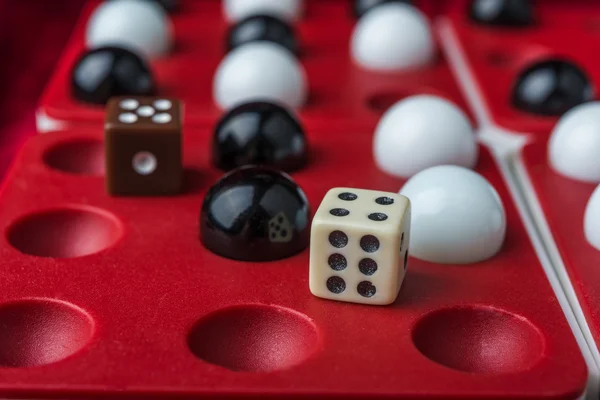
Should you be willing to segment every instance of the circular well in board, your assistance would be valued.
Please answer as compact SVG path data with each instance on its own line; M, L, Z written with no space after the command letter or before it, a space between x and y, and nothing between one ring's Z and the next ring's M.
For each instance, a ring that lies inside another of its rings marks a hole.
M118 218L109 212L95 207L79 205L67 205L38 211L22 216L11 224L6 231L7 240L14 248L24 254L41 257L60 258L71 258L80 257L97 253L110 247L119 240L123 233L123 227Z
M254 372L267 372L287 369L302 363L315 352L319 340L316 326L312 320L303 314L287 308L269 305L250 304L229 307L218 310L200 319L194 326L188 336L188 345L193 354L201 360L235 371Z
M485 306L466 306L440 309L423 316L417 323L412 332L413 343L422 354L434 362L459 371L486 374L504 374L520 372L530 369L543 357L545 345L543 336L539 329L523 317L503 310Z
M44 152L43 156L43 160L46 165L52 169L71 174L83 175L100 176L104 175L105 165L103 141L90 138L80 138L57 143Z
M31 298L0 304L0 324L2 328L0 332L0 367L11 368L21 368L46 365L62 360L73 355L85 347L94 334L94 321L85 311L69 303L52 299L38 298Z

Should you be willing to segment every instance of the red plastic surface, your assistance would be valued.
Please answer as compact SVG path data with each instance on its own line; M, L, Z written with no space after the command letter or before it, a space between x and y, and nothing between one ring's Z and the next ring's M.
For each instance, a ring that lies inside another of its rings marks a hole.
M265 263L250 263L228 260L206 251L198 239L198 218L203 195L221 173L209 165L210 131L188 129L185 134L186 186L182 196L162 198L112 198L105 195L99 162L102 150L100 131L79 129L34 137L21 152L0 194L0 288L0 364L10 368L0 368L0 397L109 397L131 395L170 399L203 394L231 398L305 398L316 394L342 398L576 398L585 389L587 374L585 363L525 231L498 170L488 152L483 149L477 170L497 188L506 208L508 226L505 244L496 258L474 265L438 265L410 258L407 276L397 302L387 308L329 301L312 296L308 288L308 249L289 259ZM342 186L398 191L403 182L379 172L371 158L371 138L365 131L327 128L308 131L313 156L308 166L293 175L306 193L314 211L329 187ZM90 158L78 156L80 145ZM16 345L11 338L16 335L24 338Z
M480 26L470 21L466 12L465 0L455 3L455 8L448 13L448 19L466 57L470 71L483 98L484 106L495 123L502 127L515 132L548 134L558 118L549 116L539 116L521 111L511 105L511 95L519 74L531 64L549 58L557 58L569 60L582 68L592 83L600 82L600 70L597 66L597 56L589 50L600 47L600 9L597 2L585 0L573 1L548 0L534 2L537 19L536 26L525 28L504 28ZM600 91L596 85L596 94Z
M547 140L539 140L529 145L524 149L522 158L533 185L574 288L596 342L600 345L600 282L597 278L598 266L600 262L600 252L591 246L585 239L583 225L585 208L592 193L597 185L573 180L558 174L549 166L547 158Z
M328 125L337 127L373 129L385 109L395 102L407 96L422 93L438 94L464 106L460 92L445 61L440 57L437 62L426 68L408 72L383 74L364 71L354 66L350 58L349 43L355 20L350 11L350 2L343 0L307 0L306 14L297 27L302 52L300 59L307 72L310 93L308 102L301 110L301 117L305 124ZM186 126L213 126L222 113L213 103L212 84L215 70L225 54L224 50L227 25L221 13L221 2L217 0L182 0L182 11L172 17L176 35L174 51L164 58L151 62L161 95L183 99L186 105ZM86 7L70 42L43 96L40 106L51 118L77 124L89 124L100 126L103 120L103 108L82 104L72 97L70 91L70 71L84 48L85 23L100 1L94 0ZM434 1L422 1L419 6L429 15L434 15L440 5Z

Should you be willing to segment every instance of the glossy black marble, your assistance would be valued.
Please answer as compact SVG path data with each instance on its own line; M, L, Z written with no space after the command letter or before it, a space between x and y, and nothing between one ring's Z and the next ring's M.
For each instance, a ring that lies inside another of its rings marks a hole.
M547 60L535 64L526 69L519 77L513 89L512 100L513 105L520 110L534 114L552 116L559 116L575 106L593 99L594 93L589 80L583 71L572 63L561 60Z
M230 259L248 261L273 261L289 257L305 249L309 245L310 227L310 209L307 198L299 186L287 175L278 171L258 166L246 166L228 173L209 189L204 200L200 217L200 238L205 247L215 253Z
M177 10L179 6L179 0L146 0L149 1L153 1L157 3L164 8L167 12L171 13L177 11Z
M73 96L80 101L93 104L106 104L109 98L116 96L142 96L153 95L155 91L154 78L148 66L144 60L134 53L118 47L101 47L84 53L76 63L71 73L71 87Z
M470 5L469 12L469 16L474 22L486 25L513 27L522 27L534 24L534 11L530 0L473 0Z
M359 18L363 16L366 12L375 7L381 4L390 3L399 3L412 4L412 1L408 0L354 0L352 10L355 17Z
M252 102L235 107L225 114L217 124L213 135L212 154L213 164L223 170L230 170L245 165L255 164L268 166L289 172L300 168L306 164L308 156L307 143L303 128L292 114L284 108L276 104L267 102Z
M227 37L227 47L228 51L247 43L259 41L267 41L275 43L284 47L294 54L297 54L299 45L292 27L285 22L277 18L266 15L254 15L243 20L232 26L229 31Z
M149 2L153 2L159 5L166 11L170 13L177 11L179 6L180 0L144 0ZM114 1L120 1L118 0L111 0Z

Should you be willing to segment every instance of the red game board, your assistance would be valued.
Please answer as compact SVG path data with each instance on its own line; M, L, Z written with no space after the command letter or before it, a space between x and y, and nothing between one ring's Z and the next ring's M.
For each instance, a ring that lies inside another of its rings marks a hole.
M9 334L0 337L0 397L49 398L193 398L202 395L227 398L395 398L579 398L586 390L589 372L580 347L563 313L571 314L549 284L547 268L538 257L508 185L503 163L483 147L477 169L497 190L506 208L508 227L504 247L495 258L475 265L438 265L410 258L407 276L398 300L390 307L373 307L327 301L312 296L308 289L308 250L280 262L253 263L230 261L206 251L198 239L198 218L204 193L222 174L209 164L211 128L221 114L212 103L212 75L223 54L225 28L218 1L184 1L182 12L173 17L177 45L174 55L153 63L161 95L180 98L186 103L185 155L185 191L181 196L164 198L111 198L103 187L102 108L83 106L72 99L68 90L69 71L82 48L85 23L98 1L89 2L40 103L40 111L67 126L63 131L35 137L24 147L0 193L0 258L4 271L0 276L0 323ZM448 98L473 115L442 52L435 66L411 72L381 75L359 71L350 62L347 45L354 22L348 3L342 0L308 1L307 16L298 26L311 92L310 102L300 113L311 147L311 162L294 176L315 210L326 191L336 185L398 192L404 181L384 175L374 164L371 153L371 134L384 109L396 101L411 94L434 93ZM472 32L458 40L464 49L488 43L514 45L510 34L486 35L458 18L451 6L451 26ZM507 108L505 129L542 131L552 123L519 116ZM550 22L563 9L571 33L586 6L577 6L574 12L553 2L543 12ZM500 124L505 99L484 92L489 115ZM418 4L432 17L448 5L426 0ZM506 92L511 78L508 69L490 81ZM468 58L467 69L475 71L476 61Z
M308 250L282 262L252 263L228 261L205 250L197 238L198 216L204 191L220 176L208 163L209 136L191 128L186 132L185 161L188 173L186 193L176 198L111 198L105 194L101 172L101 131L75 130L37 137L28 144L16 162L0 198L0 219L6 234L0 241L0 254L3 264L0 322L22 340L18 347L9 339L0 342L0 364L11 367L0 376L0 395L52 396L82 394L110 397L118 393L175 396L210 394L240 398L251 394L284 397L316 394L371 398L424 396L428 397L575 398L586 388L586 366L497 169L488 153L483 151L477 170L496 187L506 207L508 224L507 240L501 253L489 261L467 266L438 265L410 259L408 276L398 301L391 307L367 307L322 300L311 295L308 289ZM293 176L306 192L314 209L331 186L351 186L396 191L403 183L378 171L371 159L369 134L312 130L309 135L314 157L308 167ZM204 361L189 349L208 345L218 354L218 366ZM89 157L80 157L82 148Z

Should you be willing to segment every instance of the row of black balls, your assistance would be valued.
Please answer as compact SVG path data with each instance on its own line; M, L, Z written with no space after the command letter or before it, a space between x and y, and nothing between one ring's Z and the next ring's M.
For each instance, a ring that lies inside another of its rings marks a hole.
M226 258L245 261L273 261L289 257L305 249L309 245L311 213L307 197L297 183L286 173L301 168L308 160L308 146L303 128L292 113L280 105L266 102L252 102L235 107L224 114L215 127L212 148L213 164L222 170L230 171L209 189L204 199L200 219L200 239L207 249ZM72 70L72 92L75 98L86 103L104 105L112 96L146 96L155 94L156 86L147 62L133 52L117 47L104 47L85 52ZM281 37L294 38L290 28L279 20L270 17L258 16L241 22L230 30L228 44L230 49L242 44L245 38L235 32L247 30L248 24L265 23L270 36L280 30ZM163 1L163 7L173 12L177 1ZM288 46L294 46L291 40Z
M509 26L522 26L532 24L534 17L533 7L530 0L474 0L470 3L469 14L472 20L480 23ZM397 2L411 4L412 0L353 0L352 11L356 17L360 17L377 5L386 3ZM153 1L162 6L167 12L172 13L177 11L179 7L179 0L146 0Z
M303 167L308 160L308 146L302 126L290 112L278 104L266 102L253 102L240 105L227 112L216 125L212 146L213 164L223 170L230 171L209 189L204 199L200 219L200 238L205 247L215 253L230 259L246 261L274 261L289 257L305 249L309 245L310 231L310 207L306 196L298 184L286 173Z
M201 241L207 249L221 256L235 260L255 262L274 261L290 257L306 249L309 245L311 212L308 200L300 186L288 175L282 171L291 172L304 166L308 158L308 146L303 128L293 114L280 105L267 102L252 102L237 106L225 113L215 127L211 151L213 164L224 171L230 171L209 189L204 199L199 224ZM298 46L291 26L275 18L266 16L254 16L246 19L230 29L227 41L228 51L252 40L272 40L297 54Z

